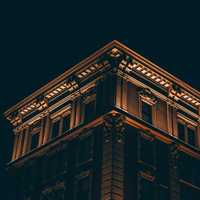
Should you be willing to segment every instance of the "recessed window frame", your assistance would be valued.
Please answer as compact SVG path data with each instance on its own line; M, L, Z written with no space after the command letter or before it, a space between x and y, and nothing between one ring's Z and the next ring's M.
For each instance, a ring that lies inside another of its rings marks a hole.
M177 116L177 138L185 143L187 143L187 144L192 146L197 147L197 128L198 124L194 121L186 117L181 114L178 113ZM194 145L190 144L188 141L188 128L192 129L194 132ZM184 140L180 139L179 135L178 126L179 123L183 125L184 127Z
M83 165L93 160L94 152L94 135L92 130L87 132L86 132L82 134L79 138L78 142L78 146L76 156L76 163L77 167L81 165ZM89 159L82 161L80 161L79 154L80 143L84 140L88 138L89 137L91 137L91 145L90 143L91 149L90 148L91 152L91 157Z
M142 180L143 180L147 181L152 184L152 186L154 190L154 198L152 199L155 199L156 195L156 190L155 177L146 173L142 171L139 171L137 174L137 184L138 182L137 193L140 198L141 198L140 194L144 192L141 190L142 184L141 186Z
M68 132L71 128L71 122L68 123L70 123L69 129L67 131L63 132L63 121L64 117L68 116L70 117L70 121L71 121L71 106L69 106L66 108L58 111L58 112L51 114L50 119L50 125L49 136L49 140L52 140ZM60 121L59 124L59 128L58 133L56 137L52 138L53 123L57 123L55 122Z
M149 99L143 96L144 95L139 95L139 114L141 119L148 123L152 125L156 124L155 123L156 115L155 117L156 113L156 105L155 107L156 102L149 98ZM151 123L147 121L144 120L142 115L143 113L142 114L142 109L143 103L145 103L149 105L150 107L151 105L151 115L152 121Z
M82 111L83 115L82 119L83 123L86 123L91 121L91 119L87 120L86 121L85 115L85 111L86 105L92 102L93 100L94 102L94 114L93 112L94 116L92 117L95 117L96 113L96 93L91 95L90 95L84 98L86 99L83 100L83 104Z
M40 139L42 128L42 124L41 119L40 119L36 121L30 125L30 129L29 140L29 145L28 149L31 151L35 150L39 145L40 143ZM38 143L36 147L35 148L31 148L32 144L32 139L33 135L35 135L38 134ZM33 127L39 122L40 124L40 126Z
M92 175L92 171L90 170L86 170L88 171L85 171L81 173L75 177L75 181L74 185L75 183L74 192L74 199L77 200L78 200L77 193L78 195L78 184L80 180L85 178L89 178L89 196L88 200L91 200L92 198L92 177L93 179Z
M139 158L137 159L138 163L145 165L152 168L152 169L156 169L156 143L155 138L147 133L141 131L139 135L138 134L138 138L137 140L139 141L137 142L138 144L137 156ZM143 160L142 161L141 145L142 145L141 143L141 139L146 140L146 141L151 143L153 146L153 159L152 163L148 163Z

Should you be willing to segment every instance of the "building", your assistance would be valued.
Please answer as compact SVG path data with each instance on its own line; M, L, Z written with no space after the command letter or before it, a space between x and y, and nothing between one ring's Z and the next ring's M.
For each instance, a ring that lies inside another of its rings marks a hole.
M5 112L6 118L12 123L15 136L12 159L8 164L8 170L18 180L19 200L48 200L52 199L61 200L67 199L76 200L162 200L195 200L200 199L200 106L200 92L185 83L117 41L113 41L32 94Z

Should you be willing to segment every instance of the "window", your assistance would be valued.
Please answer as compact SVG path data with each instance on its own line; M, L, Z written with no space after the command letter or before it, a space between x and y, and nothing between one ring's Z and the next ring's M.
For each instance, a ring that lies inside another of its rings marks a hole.
M146 136L145 133L142 133L140 137L139 135L139 152L138 150L139 156L139 160L149 165L154 166L155 164L155 146L153 138L149 137L151 136Z
M71 116L69 112L66 114L65 112L63 115L63 113L58 116L57 116L52 119L51 126L51 139L53 139L67 132L70 128L70 120Z
M78 162L81 163L85 162L91 159L92 157L92 152L93 140L92 135L85 137L80 139L80 142L78 148Z
M41 120L39 120L37 121L31 125L30 130L30 142L29 140L30 144L29 142L30 148L30 150L32 150L36 148L37 148L37 147L39 144L39 140L41 128Z
M141 178L140 183L140 199L143 200L154 200L155 198L155 192L154 183L144 178Z
M85 103L84 118L84 122L87 122L93 119L95 115L95 100L91 100L93 101L90 101L86 103Z
M180 139L184 141L185 139L185 125L179 122L178 123L178 135L179 139Z
M90 197L91 194L90 193L90 189L91 185L90 187L91 182L90 184L91 180L90 182L91 177L89 176L84 176L86 177L82 177L77 180L77 187L75 196L76 194L76 200L88 200L92 199Z
M58 136L59 134L60 124L60 120L56 120L58 121L54 121L52 124L51 133L51 138L54 138Z
M183 141L193 146L196 146L196 127L182 120L179 120L177 126L178 134L178 138Z
M168 188L161 186L159 186L158 196L158 200L168 200L169 199L169 195Z
M157 176L157 181L161 184L167 186L169 185L169 154L168 145L163 142L159 141L156 141L156 162Z
M64 133L70 129L70 117L72 116L69 115L67 115L63 117L62 128L62 133Z
M38 145L39 143L39 132L32 134L31 137L31 150L35 149Z
M188 138L187 139L189 144L195 146L195 130L189 127L187 127L187 134L188 132L187 136Z
M143 120L149 123L152 123L152 106L149 104L143 101L142 102L142 106L141 110L142 118Z

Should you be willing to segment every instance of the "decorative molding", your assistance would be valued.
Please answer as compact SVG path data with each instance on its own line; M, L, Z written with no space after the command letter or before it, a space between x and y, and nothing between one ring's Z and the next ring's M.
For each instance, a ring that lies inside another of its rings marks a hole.
M152 92L149 88L141 88L139 92L139 94L142 99L143 100L151 104L152 105L157 103L157 98Z
M115 135L114 138L115 138L117 142L123 143L124 139L124 129L125 131L124 122L124 116L118 113L112 113L105 116L104 117L104 129L106 134L105 135L105 142L109 142L110 140L110 136L113 131Z

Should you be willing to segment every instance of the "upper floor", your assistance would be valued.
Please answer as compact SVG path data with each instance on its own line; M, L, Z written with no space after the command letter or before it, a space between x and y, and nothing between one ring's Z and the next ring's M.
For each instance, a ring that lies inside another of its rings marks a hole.
M4 113L13 125L13 129L15 136L13 151L12 161L16 160L33 152L37 149L52 143L66 135L72 135L77 128L96 120L105 113L114 109L118 109L128 116L132 116L135 120L139 119L144 124L143 128L147 127L154 128L158 131L172 137L189 148L194 149L198 149L200 145L200 125L199 121L200 117L199 113L200 97L200 93L188 85L139 55L126 47L117 41L113 41L77 65L73 67L57 78L17 104Z

